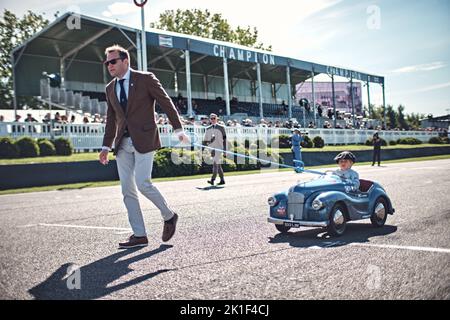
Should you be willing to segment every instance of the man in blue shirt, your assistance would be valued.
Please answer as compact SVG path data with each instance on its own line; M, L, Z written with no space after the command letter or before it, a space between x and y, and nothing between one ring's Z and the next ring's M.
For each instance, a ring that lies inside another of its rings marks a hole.
M303 138L298 127L293 129L293 134L291 138L292 152L293 152L294 166L298 166L298 163L294 160L301 161L302 161L301 150L301 143L303 142Z

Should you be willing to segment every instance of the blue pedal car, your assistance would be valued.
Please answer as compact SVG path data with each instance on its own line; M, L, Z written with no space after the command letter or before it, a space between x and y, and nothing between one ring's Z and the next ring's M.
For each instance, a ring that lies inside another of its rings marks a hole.
M328 233L333 236L341 236L345 231L347 222L353 220L370 219L373 226L381 227L385 224L388 214L393 214L394 210L391 201L382 186L375 182L360 179L360 190L355 190L344 180L329 171L317 178L307 182L300 183L292 187L287 191L276 194L267 200L270 207L270 215L267 222L274 223L278 231L285 234L292 228L297 228L301 226L327 228Z

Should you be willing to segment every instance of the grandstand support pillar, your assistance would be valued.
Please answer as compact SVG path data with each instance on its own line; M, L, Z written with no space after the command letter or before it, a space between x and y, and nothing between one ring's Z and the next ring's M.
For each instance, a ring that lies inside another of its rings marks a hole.
M60 60L60 70L61 82L60 86L61 88L65 88L65 73L66 75L65 66L65 60L66 59L62 58Z
M289 119L292 118L292 93L291 82L290 71L290 67L288 64L286 67L286 76L287 86L288 104L288 115Z
M336 128L337 122L337 114L336 107L335 90L334 79L334 75L331 75L332 83L332 95L333 105L334 123L334 128Z
M190 52L189 50L185 50L185 59L186 75L186 79L187 99L187 107L188 111L187 111L189 115L192 115L192 100L191 83L191 79L190 60Z
M225 57L223 57L223 63L224 83L224 89L226 106L226 110L227 116L230 116L231 115L230 104L229 87L228 72L228 67L227 58Z
M207 100L208 98L208 80L207 76L208 77L206 73L204 76L203 74L203 79L204 85L205 95L204 99Z
M260 63L257 63L257 72L258 90L258 97L260 113L260 117L263 118L263 111L262 92L262 87L261 74L261 70Z
M136 31L136 42L137 58L137 62L138 70L142 71L142 51L141 44L139 40L139 37L140 35L138 31Z
M314 125L316 125L316 114L315 97L315 92L314 75L314 69L313 67L311 72L312 88L312 101L313 107L314 121Z
M370 118L371 111L370 100L370 93L369 80L367 83L367 89L368 105L368 114L369 112L368 118Z
M382 85L382 89L383 105L383 123L385 130L386 128L386 111L385 94L385 86L383 81Z
M350 88L351 100L352 116L352 125L354 129L355 127L355 113L354 104L353 87L353 78L351 78L350 81Z
M12 76L13 94L13 100L14 114L14 118L17 119L16 117L17 115L17 100L16 85L15 66L15 61L14 56L15 55L11 54L11 58L12 72Z

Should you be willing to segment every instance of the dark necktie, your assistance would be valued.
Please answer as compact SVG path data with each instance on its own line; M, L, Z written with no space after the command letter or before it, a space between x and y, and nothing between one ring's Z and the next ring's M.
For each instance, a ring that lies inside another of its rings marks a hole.
M127 104L127 100L124 84L125 79L121 79L120 81L119 79L120 89L120 104L125 114L126 114ZM124 135L125 137L129 137L128 127L125 127Z
M124 83L125 79L121 79L120 81L119 79L120 89L120 105L121 105L124 112L125 113L126 113L127 103L127 99L125 90L124 85Z

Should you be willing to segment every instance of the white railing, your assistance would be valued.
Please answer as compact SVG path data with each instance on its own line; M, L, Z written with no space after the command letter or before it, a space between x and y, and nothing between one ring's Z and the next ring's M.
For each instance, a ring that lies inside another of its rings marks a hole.
M75 150L93 150L101 148L105 128L104 124L97 123L81 124L67 124L53 123L53 137L67 137L72 141ZM305 129L311 139L317 136L322 136L326 145L345 144L354 144L363 143L375 133L375 130L329 129ZM23 136L30 136L36 138L51 138L52 134L52 126L48 123L8 122L0 122L0 136L8 136L14 138L19 138ZM226 131L228 140L244 141L246 139L253 141L258 139L262 139L268 143L276 136L281 134L288 135L292 134L290 129L284 129L261 127L226 127ZM388 142L400 138L413 137L427 143L431 137L438 136L438 132L420 131L380 131L379 136ZM178 140L169 124L164 126L158 126L160 134L162 146L167 147L177 146ZM192 137L194 141L201 141L206 129L204 126L184 126L184 130Z

